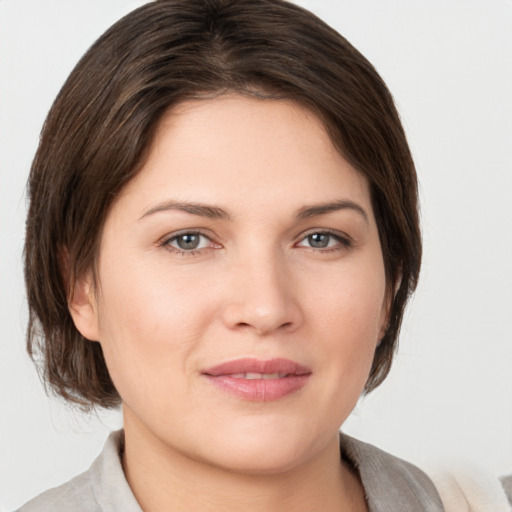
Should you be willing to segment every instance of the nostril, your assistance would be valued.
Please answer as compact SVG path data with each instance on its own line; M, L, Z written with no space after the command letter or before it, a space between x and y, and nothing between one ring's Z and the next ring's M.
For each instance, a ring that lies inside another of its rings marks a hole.
M259 294L252 293L244 300L230 301L224 304L221 310L222 322L231 329L248 330L252 330L260 335L264 335L277 330L289 332L301 325L302 313L298 304L287 297L279 297Z

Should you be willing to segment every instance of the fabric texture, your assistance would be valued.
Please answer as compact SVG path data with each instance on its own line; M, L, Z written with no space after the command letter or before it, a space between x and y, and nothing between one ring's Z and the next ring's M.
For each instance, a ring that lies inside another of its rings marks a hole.
M370 512L444 512L441 499L430 479L418 468L375 447L341 434L341 455L358 471L364 487ZM18 512L142 512L125 478L119 454L123 443L123 431L118 431L111 434L107 440L104 449L88 470L62 486L46 491L20 508Z
M393 456L373 446L341 434L342 456L348 459L358 471L365 491L369 512L440 512L444 510L441 499L433 483L425 473L415 466L403 460Z
M18 512L142 512L126 480L119 455L123 441L123 431L115 431L109 436L102 451L88 470L62 485L44 492L20 508Z
M506 494L508 498L509 503L512 507L512 475L508 475L508 476L502 478L501 481L502 484Z
M498 478L478 468L467 466L463 468L458 468L440 472L431 475L434 482L442 499L446 512L512 512L511 505L508 501L512 499L512 476L509 481L508 500L506 494L506 478L501 483Z

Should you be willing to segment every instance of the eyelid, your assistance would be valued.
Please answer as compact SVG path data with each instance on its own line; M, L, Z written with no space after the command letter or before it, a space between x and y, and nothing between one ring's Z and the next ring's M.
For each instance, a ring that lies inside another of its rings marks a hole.
M320 234L329 235L338 240L341 246L344 248L352 247L354 245L354 241L351 236L344 232L327 228L314 228L308 230L300 235L295 245L300 246L299 244L305 240L308 237L314 234ZM339 246L330 247L322 248L317 248L309 247L312 249L319 251L326 251L339 249Z
M161 238L157 244L170 252L190 256L213 249L217 249L223 247L220 243L216 241L214 236L202 229L192 228L186 228L168 234ZM327 252L350 248L354 245L354 241L352 237L344 232L327 228L312 228L300 234L293 246L309 248L317 252ZM187 250L171 245L171 242L186 234L195 235L203 237L209 241L208 247L202 247ZM300 244L313 234L319 234L331 236L336 239L338 243L333 246L329 246L322 248L309 247Z
M157 245L162 247L170 252L182 255L191 255L189 256L215 248L220 248L222 245L215 241L213 236L201 229L193 228L186 229L182 229L168 234L161 238ZM187 234L200 236L207 239L210 243L208 247L203 247L187 250L171 245L171 242L182 236Z

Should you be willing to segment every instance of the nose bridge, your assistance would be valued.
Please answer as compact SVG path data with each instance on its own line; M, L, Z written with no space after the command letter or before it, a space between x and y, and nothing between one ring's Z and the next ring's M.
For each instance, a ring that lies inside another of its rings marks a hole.
M260 246L255 250L244 252L234 263L232 269L232 294L226 305L225 312L225 321L231 328L238 327L251 328L259 334L266 334L281 328L293 329L300 323L301 317L300 307L294 292L292 273L283 254L276 247L266 246Z

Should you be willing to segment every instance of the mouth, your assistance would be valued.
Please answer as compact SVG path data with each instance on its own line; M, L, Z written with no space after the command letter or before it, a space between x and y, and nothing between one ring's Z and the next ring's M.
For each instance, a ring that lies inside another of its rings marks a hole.
M202 375L211 383L221 390L244 400L262 402L275 401L297 392L305 386L312 373L310 369L293 361L285 359L257 360L259 359L246 358L226 362L203 371Z
M232 378L245 379L252 380L263 379L267 380L274 379L278 379L287 377L291 374L283 373L273 373L269 374L261 373L238 373L228 375Z

